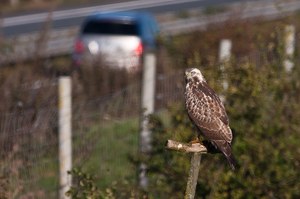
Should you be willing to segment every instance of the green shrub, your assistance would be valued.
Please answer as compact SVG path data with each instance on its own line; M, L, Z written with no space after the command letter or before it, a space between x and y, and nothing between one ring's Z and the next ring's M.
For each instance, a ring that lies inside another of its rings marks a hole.
M97 186L96 181L96 177L86 172L79 168L75 168L67 173L72 176L73 184L70 189L66 192L66 196L76 199L123 199L121 198L127 199L131 199L142 198L146 199L146 194L139 192L137 188L131 185L126 181L114 182L109 188L101 189Z
M235 173L230 170L224 157L218 154L203 155L197 189L196 198L300 198L299 182L300 174L299 168L300 158L298 147L300 140L300 125L299 121L300 111L300 93L299 66L296 66L292 74L288 74L280 67L268 63L259 67L249 62L239 63L231 62L226 68L229 85L227 92L223 92L226 98L225 106L230 119L230 123L234 134L233 151L240 165L239 169ZM154 198L183 198L189 165L189 155L164 150L164 142L168 139L173 139L181 141L190 141L195 131L188 118L183 103L169 108L171 119L169 123L163 122L163 118L156 116L152 116L152 127L154 135L153 144L154 148L152 156L148 159L149 173L151 184L149 195ZM221 91L218 70L211 68L202 68L205 77L215 90Z

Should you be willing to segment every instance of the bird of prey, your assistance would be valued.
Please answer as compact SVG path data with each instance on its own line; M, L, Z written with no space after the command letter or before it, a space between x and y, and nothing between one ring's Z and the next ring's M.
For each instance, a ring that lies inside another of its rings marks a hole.
M230 166L234 171L236 163L231 148L232 132L229 126L229 120L224 107L220 99L217 95L214 90L209 87L204 77L199 69L195 68L190 68L185 70L185 78L186 82L185 95L185 103L188 114L189 117L198 130L198 139L200 134L201 134L215 147L224 154L227 159Z

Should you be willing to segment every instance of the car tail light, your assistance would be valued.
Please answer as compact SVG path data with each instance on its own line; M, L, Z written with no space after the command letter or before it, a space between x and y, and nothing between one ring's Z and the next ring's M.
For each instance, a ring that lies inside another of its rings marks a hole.
M135 50L135 54L139 56L142 55L143 51L143 46L141 41L137 46Z
M74 46L75 50L75 52L78 53L83 53L85 49L84 43L80 40L77 40L75 44L75 48Z

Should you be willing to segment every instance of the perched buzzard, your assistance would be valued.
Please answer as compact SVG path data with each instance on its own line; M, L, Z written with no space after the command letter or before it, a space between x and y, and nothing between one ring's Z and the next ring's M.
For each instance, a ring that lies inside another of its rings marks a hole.
M185 93L185 99L186 107L189 116L192 122L194 123L198 130L198 138L200 133L209 141L219 150L224 154L228 161L232 169L234 170L236 165L234 157L231 150L232 132L229 126L229 120L224 107L220 99L217 95L208 85L200 70L196 68L190 68L185 71L186 86Z

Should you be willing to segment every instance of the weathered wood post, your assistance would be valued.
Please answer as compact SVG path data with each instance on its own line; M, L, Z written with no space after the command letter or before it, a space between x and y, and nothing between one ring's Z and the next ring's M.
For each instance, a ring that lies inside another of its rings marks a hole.
M295 49L295 26L291 25L287 25L285 28L284 41L285 57L286 57L284 61L284 67L286 72L291 72L294 66L293 60L292 60L294 55Z
M59 100L58 104L59 110L59 177L60 181L59 194L59 199L66 199L65 193L70 189L71 185L71 176L66 173L72 169L72 147L71 126L72 128L71 121L72 112L71 107L71 78L67 76L59 78Z
M206 147L198 143L194 144L190 144L182 143L176 141L170 140L168 140L166 144L166 148L168 149L175 150L187 153L192 153L192 155L190 169L187 183L185 195L184 199L194 199L195 195L198 177L200 166L201 158L201 154L206 153L207 153L207 151Z
M144 56L143 65L142 91L141 92L141 111L142 109L140 125L139 148L139 151L143 154L148 154L151 150L152 146L151 145L151 132L149 128L149 120L148 116L154 112L155 92L155 85L156 63L156 57L154 53L147 52ZM147 172L147 166L145 163L141 163L139 170L139 186L143 189L147 189L148 185L148 179L146 174Z

